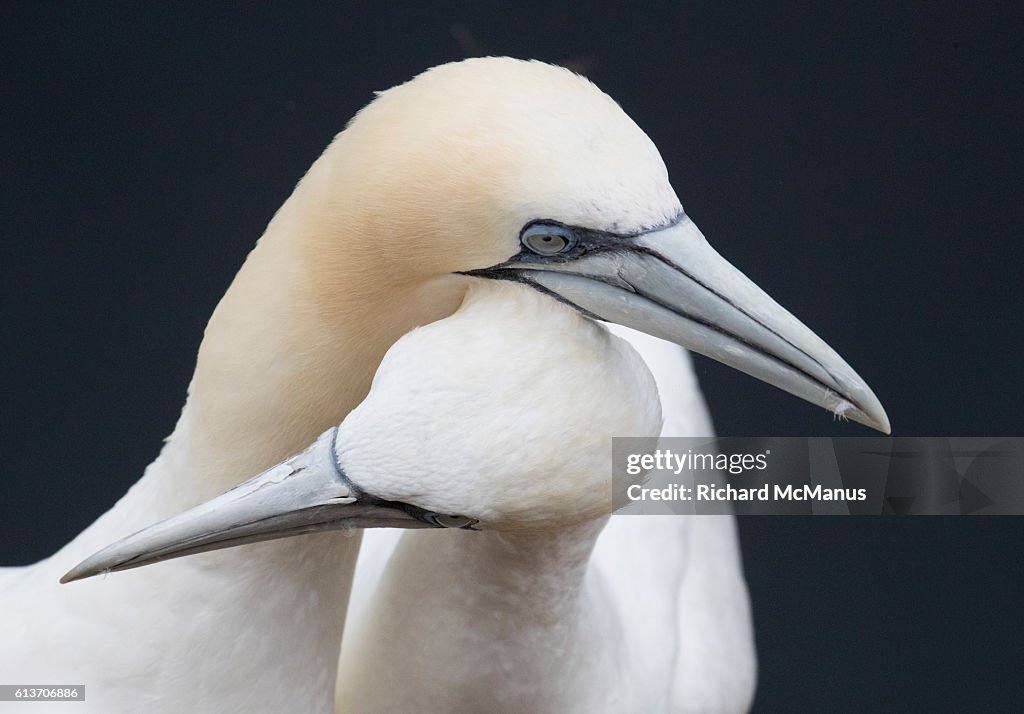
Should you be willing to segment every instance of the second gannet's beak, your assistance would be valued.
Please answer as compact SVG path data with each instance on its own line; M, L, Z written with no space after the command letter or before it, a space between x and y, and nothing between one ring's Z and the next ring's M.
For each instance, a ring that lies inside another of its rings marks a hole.
M384 527L415 528L472 528L477 522L467 517L437 514L406 503L382 500L364 492L347 477L338 464L335 449L336 428L332 428L319 437L309 448L215 498L178 515L144 529L101 550L73 568L60 579L65 583L106 572L130 569L174 558L261 541L332 529Z
M684 214L672 225L628 237L560 225L561 236L573 232L565 252L543 257L525 251L500 266L468 273L483 277L513 279L532 285L598 319L618 323L670 341L735 368L833 412L889 434L890 426L885 410L862 378L830 347L712 248L692 221Z

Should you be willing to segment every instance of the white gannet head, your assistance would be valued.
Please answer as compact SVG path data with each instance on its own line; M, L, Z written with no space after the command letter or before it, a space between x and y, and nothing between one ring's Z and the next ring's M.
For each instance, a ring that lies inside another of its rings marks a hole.
M384 500L408 503L435 513L458 514L480 522L481 527L505 529L543 528L588 520L611 512L611 436L656 436L661 430L660 400L653 379L640 356L626 343L578 313L520 285L474 285L459 311L449 318L409 333L389 351L376 374L369 397L347 416L337 432L336 453L339 466L359 487Z
M109 546L73 569L63 580L74 580L110 570L121 570L194 553L325 529L389 526L411 528L434 527L542 531L594 519L612 512L611 439L615 436L656 436L661 430L660 400L653 379L639 355L625 342L573 310L521 285L479 283L471 286L463 306L453 316L409 333L390 349L379 368L368 396L337 428L327 431L310 448L214 499Z
M480 58L440 66L381 94L352 120L310 174L338 205L325 215L345 215L346 225L307 243L316 256L308 260L320 290L344 291L338 279L357 256L360 270L400 285L453 274L519 281L575 307L588 316L618 323L664 338L741 370L832 411L888 433L886 413L867 385L831 348L714 251L684 211L669 182L666 168L654 144L615 102L586 79L559 67L504 58ZM340 234L347 236L344 251L330 245Z

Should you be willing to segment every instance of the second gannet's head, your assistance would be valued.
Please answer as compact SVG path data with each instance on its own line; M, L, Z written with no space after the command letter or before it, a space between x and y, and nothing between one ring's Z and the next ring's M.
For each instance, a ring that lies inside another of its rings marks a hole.
M625 342L573 310L523 286L476 281L456 314L406 335L389 350L377 372L369 396L336 428L329 430L308 449L214 499L107 547L72 570L64 581L205 551L325 529L387 526L410 528L438 527L527 532L540 532L592 520L612 512L613 498L611 443L614 436L656 436L661 430L660 401L654 381L641 357Z
M407 334L390 350L379 367L369 397L347 416L337 432L336 453L339 467L359 488L383 500L412 504L433 513L458 514L477 522L479 527L506 530L544 529L589 520L609 513L612 507L611 446L613 436L656 436L661 430L660 398L644 360L625 342L575 311L521 285L474 284L460 310L451 317Z
M303 182L320 192L326 223L338 220L307 243L314 280L326 304L353 287L349 269L357 261L361 275L396 287L456 274L521 282L592 317L622 324L674 342L736 368L844 416L887 432L890 427L883 408L863 380L827 345L713 250L684 211L668 180L668 172L654 144L613 100L584 78L559 67L504 58L480 58L440 66L381 94L351 121Z

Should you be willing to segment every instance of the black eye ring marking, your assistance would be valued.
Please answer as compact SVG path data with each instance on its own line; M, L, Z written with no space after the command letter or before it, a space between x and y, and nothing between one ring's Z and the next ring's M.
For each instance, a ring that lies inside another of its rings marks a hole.
M489 267L457 272L464 275L511 280L519 280L517 269L528 269L530 265L560 263L566 263L594 253L630 249L634 244L633 239L644 234L673 226L685 219L685 213L680 211L664 224L625 233L616 233L603 230L565 224L553 219L533 219L520 230L520 252L501 263ZM557 241L536 241L531 238L535 235L558 236L567 242L557 250L538 252L536 245L543 248Z

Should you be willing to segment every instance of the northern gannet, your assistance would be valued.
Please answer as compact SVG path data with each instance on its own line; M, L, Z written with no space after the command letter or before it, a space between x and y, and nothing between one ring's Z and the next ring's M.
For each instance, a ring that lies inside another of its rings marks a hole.
M588 567L584 597L603 598L602 622L607 637L593 647L597 654L618 650L616 670L603 671L578 651L583 637L594 635L589 611L577 610L553 626L551 618L540 618L549 597L571 598L582 581L559 577L566 564L545 553L538 567L527 555L537 557L543 538L531 539L538 548L516 547L514 536L481 543L460 539L460 534L388 530L369 533L358 563L339 671L336 712L405 711L548 711L747 712L756 683L756 657L749 603L732 516L647 516L610 518L600 531L551 533L555 548L597 537ZM711 422L687 353L674 345L613 324L607 329L631 343L655 377L664 422L661 436L714 436ZM525 597L505 595L503 584L513 576ZM561 673L547 678L536 675L544 671ZM491 560L480 556L497 550Z
M0 653L0 669L19 680L86 683L97 711L134 710L142 700L150 711L329 710L334 668L322 664L337 648L359 538L324 535L266 544L245 554L214 554L58 590L53 581L82 558L118 537L194 505L299 450L362 401L384 353L402 334L455 312L473 276L520 282L576 307L585 315L623 323L710 355L847 417L888 430L884 411L861 379L828 347L715 253L682 210L655 146L615 103L585 79L542 63L490 58L443 65L380 95L337 136L283 205L210 318L182 416L159 457L123 499L57 554L36 565L3 574L1 622L10 636ZM311 603L331 603L333 614L305 617ZM300 648L304 656L280 657Z

